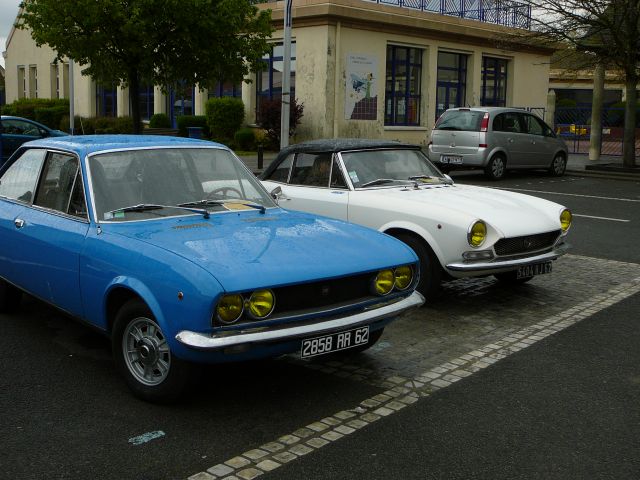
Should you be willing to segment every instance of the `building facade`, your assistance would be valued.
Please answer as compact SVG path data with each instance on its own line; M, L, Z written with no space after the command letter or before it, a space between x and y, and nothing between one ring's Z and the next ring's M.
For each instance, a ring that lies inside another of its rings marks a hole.
M394 139L424 144L437 117L444 109L457 106L488 105L544 108L547 100L550 51L525 47L516 51L498 48L499 39L512 32L513 27L499 24L503 18L516 19L516 10L498 10L454 12L458 17L425 10L421 1L391 0L293 0L292 55L292 94L304 107L304 114L294 140L329 137L362 137ZM272 52L265 57L266 70L250 76L249 83L221 85L211 92L187 85L171 90L164 96L158 87L148 88L143 113L202 114L209 96L240 96L245 104L247 124L259 124L261 100L281 97L284 1L259 3L259 8L272 10L274 31ZM16 30L10 33L5 54L7 73L7 102L26 96L67 98L69 70L67 63L53 67L54 52L46 47L37 48L26 31ZM129 111L127 89L101 87L80 74L80 67L73 70L75 90L74 107L78 115L127 115Z

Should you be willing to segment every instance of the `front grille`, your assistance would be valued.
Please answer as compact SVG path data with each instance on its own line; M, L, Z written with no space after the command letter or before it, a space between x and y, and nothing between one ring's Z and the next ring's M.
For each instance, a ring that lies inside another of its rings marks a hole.
M542 250L547 249L553 246L561 233L559 229L555 231L540 234L500 239L494 246L495 251L497 256L506 256L519 255Z
M276 305L274 316L285 314L294 311L321 308L361 299L372 296L371 287L374 278L377 272L370 273L323 281L277 288L273 289L276 299Z

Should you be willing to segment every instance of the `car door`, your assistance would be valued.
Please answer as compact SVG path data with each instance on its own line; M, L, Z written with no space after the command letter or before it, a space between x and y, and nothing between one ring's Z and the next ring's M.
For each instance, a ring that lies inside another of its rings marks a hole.
M299 153L291 157L292 166L288 180L288 183L278 184L282 189L279 204L284 208L302 211L347 220L349 196L349 189L334 157L331 153L325 152L321 153ZM270 183L275 178L282 178L283 166L279 173L277 168L265 183L268 190L272 191L276 184ZM285 159L283 163L290 160Z
M550 128L540 119L533 114L521 114L527 129L528 135L529 146L527 154L527 166L532 167L548 167L551 163L556 150L557 144Z
M507 157L507 166L516 168L521 167L526 164L527 148L527 134L526 134L518 112L505 112L499 114L494 118L493 123L491 137L489 144L490 148L498 148L506 153Z
M10 281L34 295L76 316L82 316L82 310L79 279L79 263L89 225L83 187L78 158L70 154L49 151L45 156L34 193L29 192L29 201L26 193L15 199L14 206L8 217L2 219L2 240L8 240L12 253L8 258ZM8 174L32 155L43 150L28 150L5 172ZM0 193L5 188L5 174L0 182Z

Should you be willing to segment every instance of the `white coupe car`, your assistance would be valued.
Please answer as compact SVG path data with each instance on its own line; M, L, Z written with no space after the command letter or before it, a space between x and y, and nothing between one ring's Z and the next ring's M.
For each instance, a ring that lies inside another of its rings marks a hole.
M501 281L516 283L526 282L536 275L551 273L552 262L564 253L569 246L564 242L572 220L571 212L562 205L528 195L481 187L455 184L450 177L441 173L424 155L419 146L387 141L348 139L331 139L306 142L285 148L261 175L262 183L282 207L324 215L371 227L400 239L415 251L421 262L419 291L432 300L436 297L442 281L466 277L493 275Z

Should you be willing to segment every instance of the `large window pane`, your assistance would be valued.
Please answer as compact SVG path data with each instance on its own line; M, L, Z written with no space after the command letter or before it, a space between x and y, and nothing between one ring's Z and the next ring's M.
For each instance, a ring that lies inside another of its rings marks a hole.
M385 125L420 125L420 111L422 64L422 49L389 45L387 49L385 92Z

